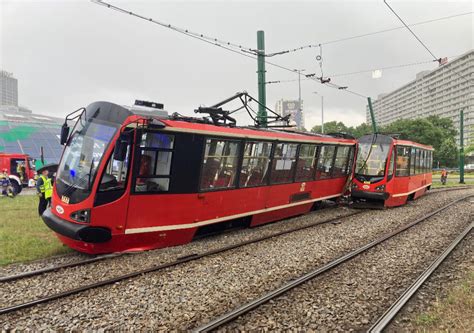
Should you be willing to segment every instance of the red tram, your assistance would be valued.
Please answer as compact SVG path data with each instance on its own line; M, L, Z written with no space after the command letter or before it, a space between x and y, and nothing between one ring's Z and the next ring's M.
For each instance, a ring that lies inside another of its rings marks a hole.
M169 117L160 104L126 107L106 102L96 102L78 111L76 124L71 134L67 125L63 125L62 136L65 147L55 182L51 208L44 213L43 220L57 235L64 244L79 251L89 253L101 253L144 250L184 244L199 236L227 227L254 226L309 212L319 201L340 197L352 175L356 139L298 133L266 128L223 126L175 114Z
M375 204L380 204L386 207L391 207L405 204L408 200L415 199L421 196L432 186L432 175L433 147L409 141L397 139L387 135L375 134L361 137L358 141L357 159L351 189L351 195L354 202L363 206Z

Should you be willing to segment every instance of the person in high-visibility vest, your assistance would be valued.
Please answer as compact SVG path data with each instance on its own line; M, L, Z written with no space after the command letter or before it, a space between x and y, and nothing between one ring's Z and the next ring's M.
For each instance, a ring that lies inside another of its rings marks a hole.
M441 174L441 181L442 185L445 185L447 180L448 172L447 173L446 169L442 169Z
M39 198L38 211L40 217L43 213L51 203L52 191L53 193L51 178L49 178L49 172L45 167L37 171L41 174L36 184L37 193Z

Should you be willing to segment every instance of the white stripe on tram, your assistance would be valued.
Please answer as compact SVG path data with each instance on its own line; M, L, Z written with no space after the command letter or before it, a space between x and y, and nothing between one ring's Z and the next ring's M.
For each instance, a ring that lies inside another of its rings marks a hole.
M327 199L338 197L342 195L342 193L338 194L304 201L302 201L284 205L272 207L254 211L233 215L192 223L160 226L153 227L133 228L125 230L125 234L146 233L151 232L164 231L186 229L198 227L219 222L242 217L263 213L296 206L310 203Z

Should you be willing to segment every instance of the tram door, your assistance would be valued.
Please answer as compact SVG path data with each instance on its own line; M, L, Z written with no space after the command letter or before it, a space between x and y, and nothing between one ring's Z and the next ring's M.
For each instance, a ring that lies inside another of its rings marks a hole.
M122 233L125 228L129 202L129 196L125 195L130 182L132 146L132 141L133 129L126 129L120 139L125 143L123 146L123 156L115 158L113 150L111 153L101 177L94 204L94 216L107 223L112 227L112 233Z

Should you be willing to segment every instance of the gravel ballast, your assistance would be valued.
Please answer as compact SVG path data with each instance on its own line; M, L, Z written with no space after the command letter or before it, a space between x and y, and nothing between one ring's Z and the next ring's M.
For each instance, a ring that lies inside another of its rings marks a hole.
M391 230L468 193L474 193L474 190L460 190L426 196L404 207L382 211L373 211L349 218L337 225L331 224L323 225L241 248L176 267L80 294L25 310L3 316L1 320L3 329L18 328L38 329L45 327L60 329L108 328L113 329L189 329L221 313L262 294L301 274L375 238L382 233ZM26 300L152 265L173 260L178 256L199 252L290 228L348 213L343 211L324 210L316 213L253 229L242 230L178 247L125 256L90 265L49 274L40 278L34 278L2 285L1 302L3 306L10 305ZM455 208L451 215L458 213Z

